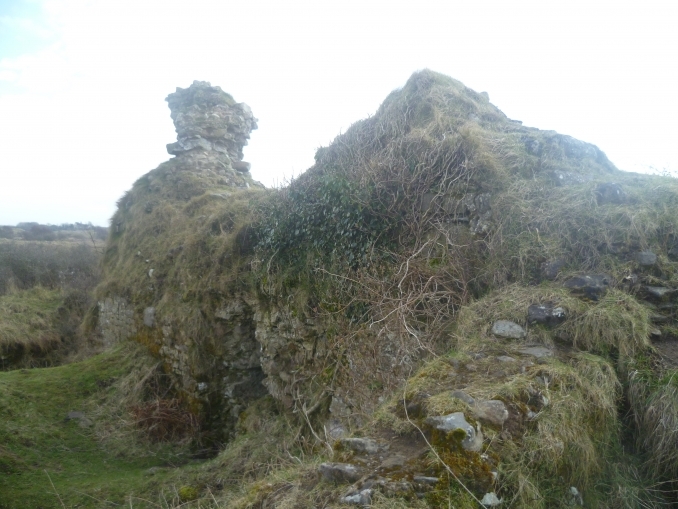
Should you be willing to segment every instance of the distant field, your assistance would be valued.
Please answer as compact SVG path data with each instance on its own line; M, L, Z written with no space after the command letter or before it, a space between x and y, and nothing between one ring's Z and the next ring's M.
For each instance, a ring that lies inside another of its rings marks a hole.
M27 240L23 229L12 227L0 227L0 370L52 365L58 362L83 339L79 333L79 325L88 309L93 305L91 294L99 279L99 257L105 243L101 231L87 230L40 230L53 240Z

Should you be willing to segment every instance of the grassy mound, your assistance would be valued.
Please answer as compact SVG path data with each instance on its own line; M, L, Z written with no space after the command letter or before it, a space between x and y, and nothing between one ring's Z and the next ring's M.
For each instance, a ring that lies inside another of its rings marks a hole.
M217 170L196 170L173 159L139 180L118 205L104 259L104 277L98 296L122 296L131 303L139 327L135 339L160 356L179 393L207 430L219 430L229 418L236 437L215 460L181 473L191 479L182 497L188 503L237 507L331 506L343 490L320 479L315 465L324 459L354 460L334 447L322 430L330 418L340 419L348 432L367 434L373 431L429 442L428 453L400 472L398 482L420 472L443 479L420 501L409 495L374 492L374 507L473 506L490 490L515 507L562 507L583 501L591 507L659 507L676 499L669 482L675 481L675 372L660 365L651 337L675 341L675 289L678 285L678 183L673 179L620 173L597 147L558 134L525 127L505 117L485 97L444 76L423 70L387 98L373 117L357 123L316 155L316 164L286 188L268 191L228 186ZM460 451L455 437L441 436L426 426L426 418L459 411L477 425L470 406L451 394L461 390L478 400L501 400L510 414L505 426L485 426L482 452ZM271 394L282 406L247 395L233 404L221 383L238 377L229 362L243 369L260 369ZM555 328L527 325L529 304L555 304L566 310L566 320ZM583 272L601 275L606 282L604 291L577 295L562 284ZM510 320L527 327L526 339L499 340L490 331L495 320ZM154 308L159 324L142 326L145 309ZM261 365L239 364L230 355L237 350ZM551 355L539 359L524 349L538 345ZM256 415L267 415L268 423L257 422Z

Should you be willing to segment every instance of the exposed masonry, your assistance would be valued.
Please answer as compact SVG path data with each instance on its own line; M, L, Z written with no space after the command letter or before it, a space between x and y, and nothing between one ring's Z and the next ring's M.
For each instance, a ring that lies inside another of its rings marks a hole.
M112 297L98 302L98 308L99 316L98 325L104 346L111 346L118 342L129 338L136 333L136 328L134 322L134 312L125 299L117 297Z

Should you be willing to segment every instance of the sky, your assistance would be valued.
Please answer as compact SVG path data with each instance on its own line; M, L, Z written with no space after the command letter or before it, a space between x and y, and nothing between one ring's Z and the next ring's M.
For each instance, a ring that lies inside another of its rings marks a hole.
M252 163L252 176L268 186L280 185L312 166L314 152L356 121L373 114L389 92L404 85L411 73L426 68L454 77L476 91L488 91L491 101L510 117L530 126L557 131L598 145L621 170L678 172L678 1L519 0L387 0L190 0L0 0L0 224L86 222L107 226L117 200L140 177L169 158L165 146L176 139L165 97L179 87L186 88L195 80L210 81L251 107L260 124L245 150L245 160Z

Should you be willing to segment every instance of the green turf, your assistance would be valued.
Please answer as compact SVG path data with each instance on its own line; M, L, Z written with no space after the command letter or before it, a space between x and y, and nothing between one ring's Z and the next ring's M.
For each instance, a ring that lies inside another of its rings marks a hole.
M163 455L135 457L131 455L112 454L94 432L95 426L81 427L78 420L65 420L68 411L91 411L98 401L105 401L111 382L129 371L129 364L122 349L118 348L81 362L58 367L4 372L0 373L0 509L13 509L65 507L158 507L157 504L133 498L130 505L130 494L147 492L163 478L163 470L150 477L147 472L150 467L167 465L168 457Z

